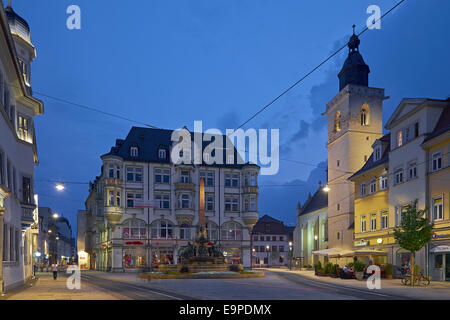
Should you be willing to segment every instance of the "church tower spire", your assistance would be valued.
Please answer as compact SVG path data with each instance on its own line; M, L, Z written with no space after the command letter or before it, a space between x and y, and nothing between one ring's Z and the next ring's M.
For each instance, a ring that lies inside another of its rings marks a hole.
M339 81L339 90L342 90L346 85L351 84L357 85L364 86L368 87L368 76L370 72L368 65L366 65L359 51L360 41L358 37L355 33L355 25L353 25L353 34L350 38L348 43L349 53L347 59L346 59L342 68L338 75Z

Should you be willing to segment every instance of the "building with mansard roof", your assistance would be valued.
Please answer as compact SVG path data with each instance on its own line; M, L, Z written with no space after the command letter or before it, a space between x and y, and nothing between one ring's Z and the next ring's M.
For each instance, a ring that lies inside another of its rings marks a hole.
M199 183L203 176L205 183L205 213L208 238L223 249L227 262L231 264L243 264L245 268L251 266L250 236L252 228L258 219L258 179L259 167L253 164L227 160L224 164L213 163L204 157L200 164L190 163L173 164L172 159L173 143L171 138L173 130L132 127L126 139L118 139L109 152L101 156L103 163L100 174L91 185L86 203L86 209L79 212L79 221L84 221L78 227L85 226L86 230L78 230L78 234L85 235L84 250L89 256L90 265L92 269L117 271L155 268L162 264L178 264L180 249L193 240L198 231L199 213ZM234 159L239 155L233 147ZM222 135L224 147L226 144L226 137ZM202 150L208 145L203 143ZM229 156L224 148L224 155Z

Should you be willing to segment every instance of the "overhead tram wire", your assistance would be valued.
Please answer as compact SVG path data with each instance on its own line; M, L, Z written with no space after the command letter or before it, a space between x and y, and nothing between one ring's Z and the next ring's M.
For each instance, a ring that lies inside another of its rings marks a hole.
M44 97L67 104L102 114L119 119L134 123L140 124L150 128L160 129L159 127L152 125L148 124L144 122L132 119L114 113L108 112L86 105L70 101L69 100L57 97L34 90L33 92ZM276 97L248 119L237 128L238 129L242 128L246 124L252 120L272 105L295 87L323 65L345 48L349 44L347 43L334 52L319 64ZM406 0L401 0L374 22L374 24L382 19L386 16ZM288 159L283 159L279 159L283 161L288 161L301 164L307 165L311 165L304 162ZM357 35L360 36L368 30L367 26ZM314 166L318 168L324 168L317 165L312 165ZM334 170L338 171L338 169L330 169ZM13 86L15 84L9 84Z
M324 60L315 67L308 72L298 80L272 100L262 108L241 124L237 129L241 128L271 106L282 97L317 70L323 65L335 56L342 50L348 46L348 42L335 51ZM401 0L379 18L375 20L373 24L375 24L386 16L406 0ZM369 29L367 25L359 34L357 34L358 37L365 33Z
M59 183L76 184L88 184L91 182L78 182L50 179L37 179L34 181L39 182ZM276 184L258 185L258 187L266 187L264 186L271 187L277 186L282 187L291 187L298 186L296 187L307 186L311 186L314 184L310 183L312 184L282 184L278 185ZM344 184L348 182L343 181L341 182L332 182L329 184L330 186L338 184ZM417 166L429 163L429 159L415 164ZM388 173L385 175L390 176L395 176L396 172L391 172L393 173ZM148 187L150 184L139 183L140 185ZM442 154L442 156L446 156L446 155L450 154L450 152L447 152ZM347 172L347 174L353 174L357 172L355 172ZM171 173L170 176L172 177L177 173ZM225 187L225 185L220 185L221 187ZM134 182L129 182L132 183Z

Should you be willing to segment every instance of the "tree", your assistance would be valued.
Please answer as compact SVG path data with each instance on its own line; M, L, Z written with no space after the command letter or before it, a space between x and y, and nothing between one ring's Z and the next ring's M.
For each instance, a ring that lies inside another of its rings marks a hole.
M414 276L415 272L414 267L414 254L427 244L432 238L433 223L430 224L426 214L427 209L421 210L417 210L417 199L414 203L406 208L406 212L403 212L399 227L394 228L394 237L400 247L411 252L411 285L414 285Z

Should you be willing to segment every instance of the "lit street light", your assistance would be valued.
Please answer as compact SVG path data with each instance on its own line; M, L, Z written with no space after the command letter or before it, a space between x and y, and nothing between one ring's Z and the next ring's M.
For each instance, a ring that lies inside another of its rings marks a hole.
M330 189L328 185L329 184L326 184L323 189L323 191L328 192L330 191Z
M56 186L56 189L59 191L63 191L65 188L64 183L60 182L62 183L58 183Z
M269 245L266 246L267 256L267 267L269 267L269 249L270 249Z
M56 219L60 216L56 213L55 213L52 215L54 219Z

